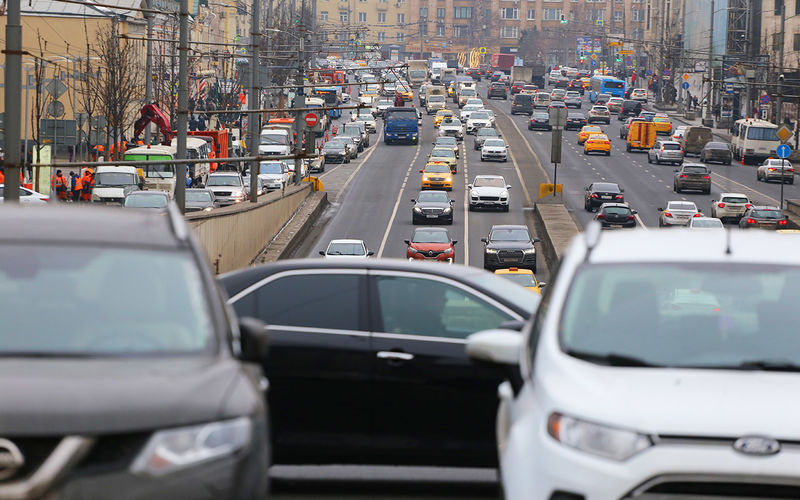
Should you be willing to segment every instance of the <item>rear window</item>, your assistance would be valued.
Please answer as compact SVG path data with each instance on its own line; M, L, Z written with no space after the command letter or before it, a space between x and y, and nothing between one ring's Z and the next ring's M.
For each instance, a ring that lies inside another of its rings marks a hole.
M526 104L532 102L533 98L533 96L528 94L517 94L514 98L514 104Z
M631 212L630 208L626 207L619 207L616 206L612 207L607 207L603 210L606 214L617 215L629 215Z
M726 143L715 142L711 142L711 143L706 144L705 148L708 149L728 150L730 146Z
M603 192L620 193L619 188L616 184L608 183L595 183L593 186L594 191L597 192L601 191Z
M748 203L748 199L745 197L732 197L728 196L730 197L723 197L720 201L727 203Z
M750 215L756 218L767 219L783 219L782 213L778 210L754 210Z
M680 146L679 144L671 143L664 143L666 144L662 144L662 150L680 150Z
M689 173L704 174L708 172L707 168L706 167L698 166L687 166L683 168L684 172Z

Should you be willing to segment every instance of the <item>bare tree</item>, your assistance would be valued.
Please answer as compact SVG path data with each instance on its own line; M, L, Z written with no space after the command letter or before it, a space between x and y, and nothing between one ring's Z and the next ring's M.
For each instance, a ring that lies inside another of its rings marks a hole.
M38 29L37 35L39 50L39 57L34 56L34 69L33 73L35 89L34 96L34 100L31 110L31 117L32 133L35 147L37 163L41 158L41 152L43 144L41 122L44 115L48 99L45 89L45 71L47 62L44 58L44 47L42 38ZM40 191L39 176L34 173L33 177L34 181L34 190Z
M97 72L93 70L91 62L92 58L92 54L87 26L84 21L85 44L85 57L78 58L78 78L73 81L77 103L75 103L85 114L87 127L86 140L87 156L94 146L92 138L92 123L99 110L99 95L95 92L97 85L93 80L97 78Z

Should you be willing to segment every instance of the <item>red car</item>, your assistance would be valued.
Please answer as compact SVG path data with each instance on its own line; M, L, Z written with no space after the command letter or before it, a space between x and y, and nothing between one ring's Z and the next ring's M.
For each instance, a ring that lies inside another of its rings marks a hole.
M447 230L444 228L425 227L415 229L413 236L411 240L405 240L407 246L407 258L410 260L433 260L451 263L455 262L455 256L454 245L458 242L451 239Z
M525 85L525 82L521 81L514 81L510 89L510 91L512 95L520 92L524 89Z

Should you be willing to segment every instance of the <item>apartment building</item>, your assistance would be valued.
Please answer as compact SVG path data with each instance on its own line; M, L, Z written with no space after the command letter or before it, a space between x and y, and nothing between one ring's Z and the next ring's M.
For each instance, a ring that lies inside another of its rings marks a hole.
M316 0L317 28L327 39L341 41L360 40L362 44L374 46L395 46L402 53L408 40L416 30L416 26L410 24L409 7L410 2L406 0Z

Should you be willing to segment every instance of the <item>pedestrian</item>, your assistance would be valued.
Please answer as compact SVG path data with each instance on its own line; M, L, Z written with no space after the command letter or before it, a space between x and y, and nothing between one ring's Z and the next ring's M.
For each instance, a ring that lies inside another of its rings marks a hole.
M56 193L57 199L62 202L66 202L67 200L68 183L61 170L57 169L54 181L54 185Z
M692 110L693 98L690 91L688 89L687 91L687 110Z
M403 97L398 93L397 92L395 99L394 106L399 107L403 107L404 105Z
M91 168L86 168L84 172L83 176L81 180L82 187L80 200L84 202L89 202L91 198L92 189L94 184L93 172Z
M192 181L191 174L187 169L185 185L187 189L191 188L192 186Z
M70 174L72 178L72 202L79 202L82 190L82 181L80 176L71 171Z
M698 106L698 98L699 97L695 96L693 98L694 109L697 110Z

